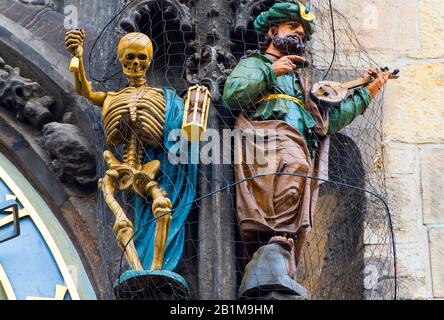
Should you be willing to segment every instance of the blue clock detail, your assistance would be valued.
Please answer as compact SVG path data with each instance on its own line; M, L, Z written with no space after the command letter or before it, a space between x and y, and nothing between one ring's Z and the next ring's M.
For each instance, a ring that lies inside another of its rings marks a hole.
M96 299L95 295L80 259L72 243L50 209L40 196L24 177L4 156L0 154L0 203L4 204L3 209L0 209L0 242L0 269L0 299L18 300L53 299L63 300Z

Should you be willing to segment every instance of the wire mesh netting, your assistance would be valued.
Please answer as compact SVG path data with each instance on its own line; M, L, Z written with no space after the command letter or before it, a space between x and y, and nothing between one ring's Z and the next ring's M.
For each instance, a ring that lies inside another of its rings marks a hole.
M295 278L308 290L312 299L396 299L396 279L395 256L390 214L385 201L385 181L383 164L382 127L383 95L381 92L355 120L331 137L328 161L329 177L321 184L316 208L312 218L312 229L307 238ZM157 178L176 200L171 211L155 218L151 212L152 198L147 195L144 199L130 191L120 192L115 184L116 190L114 203L118 203L132 222L137 214L141 222L134 227L136 247L140 249L141 242L154 241L145 235L154 233L156 222L171 213L173 221L178 218L175 213L188 208L183 225L178 227L176 250L182 253L174 272L182 276L189 287L189 292L184 291L180 279L151 279L149 283L137 277L120 286L120 297L153 299L166 298L200 298L199 283L207 281L199 276L200 263L199 248L202 243L202 231L210 235L218 230L203 230L199 226L199 216L208 208L204 202L215 198L218 193L224 193L223 202L216 202L233 220L227 228L232 229L234 235L227 247L234 247L236 279L229 284L233 292L238 292L246 266L253 256L247 251L250 245L264 245L264 239L246 240L240 235L236 212L236 187L265 177L251 172L243 181L235 181L233 158L236 151L234 145L223 145L229 150L231 162L220 165L212 163L199 163L194 173L190 175L189 167L181 166L172 173L161 170ZM326 0L312 2L312 10L316 16L316 31L307 46L305 55L310 65L297 71L312 84L322 80L345 82L362 77L369 68L380 68L360 44L347 19ZM190 84L187 80L187 63L195 51L188 44L192 37L181 29L177 13L163 1L151 2L139 11L136 30L150 36L154 45L154 60L147 73L147 85L156 88L173 87L182 98ZM115 280L129 269L124 253L117 247L112 228L116 219L110 212L103 196L99 189L99 209L98 222L101 226L103 263L109 266L109 286L111 291ZM152 160L153 149L171 152L163 141L157 141L153 147L143 142L138 131L130 124L120 124L122 144L106 146L103 140L104 128L98 124L94 143L99 153L97 158L102 159L101 152L108 148L122 163L128 158L128 145L131 138L137 141L137 156L143 165ZM250 21L246 30L231 33L231 53L239 62L257 53L259 40ZM213 100L208 129L216 129L219 133L235 127L235 120L244 111L223 107L222 102ZM127 85L118 60L109 58L106 72L100 76L94 74L90 75L103 90L118 92ZM281 176L293 177L296 189L318 180L310 172L297 169L297 173L281 170L277 173L268 173L271 183L278 184ZM102 43L125 34L106 31L98 38L90 56L92 62L99 57ZM185 185L196 185L196 194L189 199L177 182L178 176ZM260 1L252 12L253 17L271 7L276 1ZM199 150L213 160L220 156L205 147L211 142L202 142ZM109 168L101 159L98 164L98 173L102 178ZM265 120L283 120L283 116L273 113ZM101 115L90 111L95 123L101 123ZM144 261L152 261L152 250L147 250ZM132 2L127 2L121 11L116 13L117 19ZM237 9L235 1L232 8L234 17ZM348 96L353 102L353 89ZM139 290L150 286L153 290ZM251 104L258 100L253 96ZM150 269L145 262L143 268ZM224 88L221 82L220 94Z

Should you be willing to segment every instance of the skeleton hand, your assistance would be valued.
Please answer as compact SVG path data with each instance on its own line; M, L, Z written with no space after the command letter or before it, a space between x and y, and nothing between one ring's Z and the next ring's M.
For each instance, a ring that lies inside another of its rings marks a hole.
M79 57L79 58L83 56L83 46L85 34L85 31L82 29L78 30L76 29L67 32L65 38L65 45L68 51Z

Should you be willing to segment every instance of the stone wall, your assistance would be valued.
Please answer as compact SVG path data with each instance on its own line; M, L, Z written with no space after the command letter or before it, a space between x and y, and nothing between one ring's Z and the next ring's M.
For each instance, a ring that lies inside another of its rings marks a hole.
M385 151L384 160L386 172L389 202L394 221L397 250L399 298L404 299L427 299L444 298L444 263L441 257L444 253L444 202L443 198L444 168L444 2L437 0L404 0L394 1L370 0L364 4L360 1L341 1L337 6L344 9L362 44L379 63L401 68L401 79L390 82L385 91L383 138ZM366 12L365 18L360 14Z

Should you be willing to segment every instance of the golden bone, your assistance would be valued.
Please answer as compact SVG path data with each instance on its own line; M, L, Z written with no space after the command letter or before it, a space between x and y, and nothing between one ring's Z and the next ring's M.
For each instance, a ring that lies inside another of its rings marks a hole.
M140 88L128 87L116 93L108 93L107 97L104 102L102 116L102 122L104 127L106 143L111 146L117 146L129 141L132 134L136 133L137 137L141 144L156 147L162 143L165 118L165 104L162 92L163 91L145 86Z
M156 218L167 211L171 211L171 202L167 199L166 194L156 183L155 179L160 169L160 162L156 160L142 165L143 143L155 147L162 143L165 107L162 94L158 90L146 87L138 88L129 87L116 94L109 94L104 103L102 115L106 141L114 147L127 142L125 152L123 156L123 162L121 162L109 151L104 151L104 157L111 172L106 174L113 177L113 181L117 183L120 191L132 191L142 198L150 194L153 200L153 213ZM125 249L126 257L134 269L142 267L138 259L133 240L129 240L134 233L133 226L128 224L128 219L124 216L121 223L117 223L114 230L120 245ZM161 269L166 242L171 221L171 213L156 220L155 249L152 269ZM110 203L113 199L108 196L107 204L118 220L119 215L123 216L121 208ZM107 190L102 188L106 198L106 192L112 190L109 186ZM157 97L156 102L148 98L153 96ZM158 198L163 206L156 205ZM123 127L127 130L114 130Z
M115 198L116 187L121 191L131 191L142 197L152 196L153 202L152 208L153 215L157 218L155 236L154 257L151 269L158 270L162 268L163 257L172 217L170 213L172 206L165 191L159 187L155 180L160 168L160 162L156 160L143 164L144 146L158 147L163 141L163 133L165 121L165 102L162 90L146 86L145 74L152 61L153 55L153 48L151 40L145 35L141 33L129 33L120 40L118 47L118 58L122 65L123 72L128 78L130 85L118 92L94 92L86 76L83 59L83 42L85 35L84 30L72 30L65 36L65 44L67 48L79 61L78 68L71 68L74 73L76 92L102 108L102 123L104 128L106 144L111 147L124 146L123 161L118 160L111 151L105 151L103 155L108 167L104 177L99 180L99 186L104 196L106 204L115 216L116 220L113 230L119 244L125 251L125 258L133 269L142 271L143 267L140 261L134 243L134 227L122 208Z

